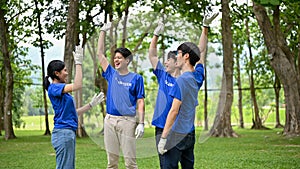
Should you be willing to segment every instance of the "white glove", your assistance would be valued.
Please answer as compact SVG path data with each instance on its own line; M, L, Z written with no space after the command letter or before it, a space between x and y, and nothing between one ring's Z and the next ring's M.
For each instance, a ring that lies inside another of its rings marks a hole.
M80 45L75 47L75 51L73 51L73 55L75 63L75 65L79 64L80 66L82 64L83 58L83 49Z
M104 23L100 30L102 31L106 31L105 32L109 30L111 28L112 24L111 22L107 22L109 23Z
M88 104L92 107L93 107L101 103L104 99L104 94L105 93L101 92L97 95L97 94L94 95L90 103Z
M166 138L160 138L160 140L158 146L158 150L159 154L163 155L163 154L167 152L167 148L166 150L165 147L167 140Z
M158 36L162 34L164 30L164 24L161 20L158 22L158 26L156 27L154 31L154 35Z
M207 11L203 19L203 26L205 27L209 27L209 26L214 19L218 16L219 12L217 11Z
M139 138L143 137L144 133L144 124L141 123L137 125L135 132L136 139Z

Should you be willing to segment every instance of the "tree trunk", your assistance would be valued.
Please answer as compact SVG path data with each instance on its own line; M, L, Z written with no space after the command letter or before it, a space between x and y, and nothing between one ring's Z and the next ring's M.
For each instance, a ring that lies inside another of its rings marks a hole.
M238 53L236 57L237 73L237 78L238 94L238 101L239 117L240 128L244 128L243 112L242 97L242 86L241 81L240 68L240 64L239 60L240 58Z
M252 119L253 123L253 126L250 128L253 129L260 129L265 128L262 126L262 122L260 117L259 110L256 98L255 87L253 71L254 67L253 61L252 46L251 48L250 34L248 22L248 18L246 18L246 24L245 22L246 27L247 45L249 50L250 70L250 78L249 76L250 84L250 90L251 100L253 104L254 110L254 119Z
M73 65L74 59L72 54L75 47L75 44L79 45L79 39L78 32L76 28L76 24L78 23L78 13L79 7L78 0L70 0L69 5L69 9L68 14L67 23L65 46L64 61L68 70L68 73L72 75ZM78 117L78 126L77 135L80 137L88 136L87 135L82 125L83 121L82 117ZM81 90L79 90L75 92L75 96L76 104L77 108L82 106ZM68 80L67 84L71 82L72 76L68 76Z
M222 82L222 90L220 96L218 110L217 115L213 127L210 132L211 136L222 137L238 137L233 130L231 124L231 108L233 100L233 44L232 40L233 38L231 28L231 22L229 4L229 0L222 0L222 19L221 23L222 27L222 34L223 56L223 66L224 72ZM220 105L225 104L222 106Z
M42 71L42 80L45 76L45 72L44 57L44 50L43 43L42 32L42 28L40 18L40 11L38 7L38 2L39 1L35 0L35 7L37 11L38 27L39 40L41 52ZM44 135L51 135L50 129L49 128L48 111L47 99L46 90L43 84L42 83L43 91L43 100L44 104L45 118L45 123L46 127Z
M4 120L5 140L17 138L16 137L14 133L12 119L12 109L13 89L13 74L12 70L10 57L9 52L9 46L8 41L9 37L8 32L8 27L5 18L6 11L1 8L0 9L0 27L1 47L1 52L3 56L3 61L5 76L5 81L4 102L4 109L3 107L4 113Z
M3 75L4 71L2 67L0 67L1 70L0 75L0 105L4 105L4 84ZM3 111L3 106L1 106L0 109L0 136L2 136L2 131L4 127L3 124L3 115L4 109Z
M284 91L285 95L286 107L286 121L284 131L284 135L292 136L300 134L300 97L299 93L300 89L299 82L300 84L298 72L295 66L294 57L291 52L287 45L286 41L280 29L279 14L279 7L274 8L273 17L273 21L274 25L271 24L271 21L267 14L266 9L262 6L254 2L253 4L254 13L261 29L264 37L265 43L267 47L269 54L270 62L276 74L279 78L283 86Z
M283 128L283 126L284 125L280 124L280 120L279 105L280 89L281 89L280 80L279 82L278 76L275 76L274 88L275 96L276 106L275 104L276 110L275 109L276 113L276 123L275 128Z
M129 11L129 5L126 0L126 6L124 10L125 14L123 24L123 30L122 45L120 46L124 47L127 45L125 45L127 38L127 23Z
M67 83L70 83L72 78L73 63L74 61L73 55L72 53L75 48L76 27L77 19L78 4L78 0L70 0L69 4L69 8L67 20L67 26L65 36L65 44L64 57L64 61L70 75L68 77Z
M208 101L207 86L207 68L205 63L204 65L205 76L204 79L205 77L204 82L204 104L203 102L204 106L204 130L207 131L209 127L208 124L209 126L208 121L208 113L207 109ZM206 51L207 53L207 50Z
M102 77L101 72L98 66L98 64L97 51L94 49L97 49L97 45L98 39L93 38L89 41L91 44L88 43L87 46L87 48L93 61L93 76L95 79L94 83L95 83L96 88L97 88L102 92L105 94L107 93L107 84L106 80ZM106 115L106 111L104 107L105 103L105 101L104 101L100 103L101 108L102 112L101 110L103 117L103 121ZM100 134L103 134L104 129L103 128ZM94 37L99 37L97 36L96 36ZM104 51L106 51L105 49Z

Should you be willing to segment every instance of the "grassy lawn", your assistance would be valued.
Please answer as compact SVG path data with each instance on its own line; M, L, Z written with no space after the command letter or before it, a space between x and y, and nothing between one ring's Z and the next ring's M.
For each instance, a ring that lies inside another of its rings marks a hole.
M241 136L238 138L209 138L201 143L199 141L199 137L202 133L201 129L197 129L197 142L195 146L195 169L256 169L296 169L300 168L300 137L296 138L285 138L280 135L281 129L266 130L234 129ZM51 145L50 136L43 136L44 131L38 130L16 130L17 139L6 141L0 135L0 168L7 169L51 169L55 168L55 153ZM101 146L96 144L91 138L77 138L76 157L76 168L81 169L102 169L106 167L106 155L105 151ZM155 169L159 168L158 157L149 151L150 155L148 156L139 157L137 160L139 168L144 169ZM146 128L145 138L153 139L154 132L153 128ZM143 143L140 145L146 149L154 146L150 143ZM120 160L120 169L125 168L123 157ZM143 149L138 148L139 151Z

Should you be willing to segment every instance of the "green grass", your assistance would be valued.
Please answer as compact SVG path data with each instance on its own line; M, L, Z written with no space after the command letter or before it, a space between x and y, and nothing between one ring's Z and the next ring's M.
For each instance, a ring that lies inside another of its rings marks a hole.
M202 133L201 129L197 129L197 142L195 146L195 169L272 169L296 169L300 168L300 138L284 138L280 133L283 129L265 130L235 129L240 136L239 138L210 138L199 144L199 137ZM15 132L17 139L6 141L0 135L0 168L7 169L51 169L55 168L55 153L51 145L50 136L43 136L44 131L38 130L16 130ZM98 145L89 138L77 138L76 151L76 168L81 169L101 169L105 168L107 163L105 150ZM140 169L154 169L159 168L158 156L154 154L147 157L137 159L138 165ZM147 128L144 136L153 139L154 132L153 128ZM121 158L119 164L121 169L125 168L123 158ZM149 144L142 144L145 149L154 146Z
M22 116L21 118L24 122L20 128L16 130L45 130L45 116L43 115L41 116ZM54 115L48 115L49 125L50 130L52 130L53 126L53 119Z

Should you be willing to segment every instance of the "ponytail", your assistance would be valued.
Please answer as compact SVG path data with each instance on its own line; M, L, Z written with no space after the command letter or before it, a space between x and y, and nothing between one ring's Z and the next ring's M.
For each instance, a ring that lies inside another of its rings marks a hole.
M49 76L47 75L44 79L43 84L46 90L48 91L48 88L50 84L49 80Z

